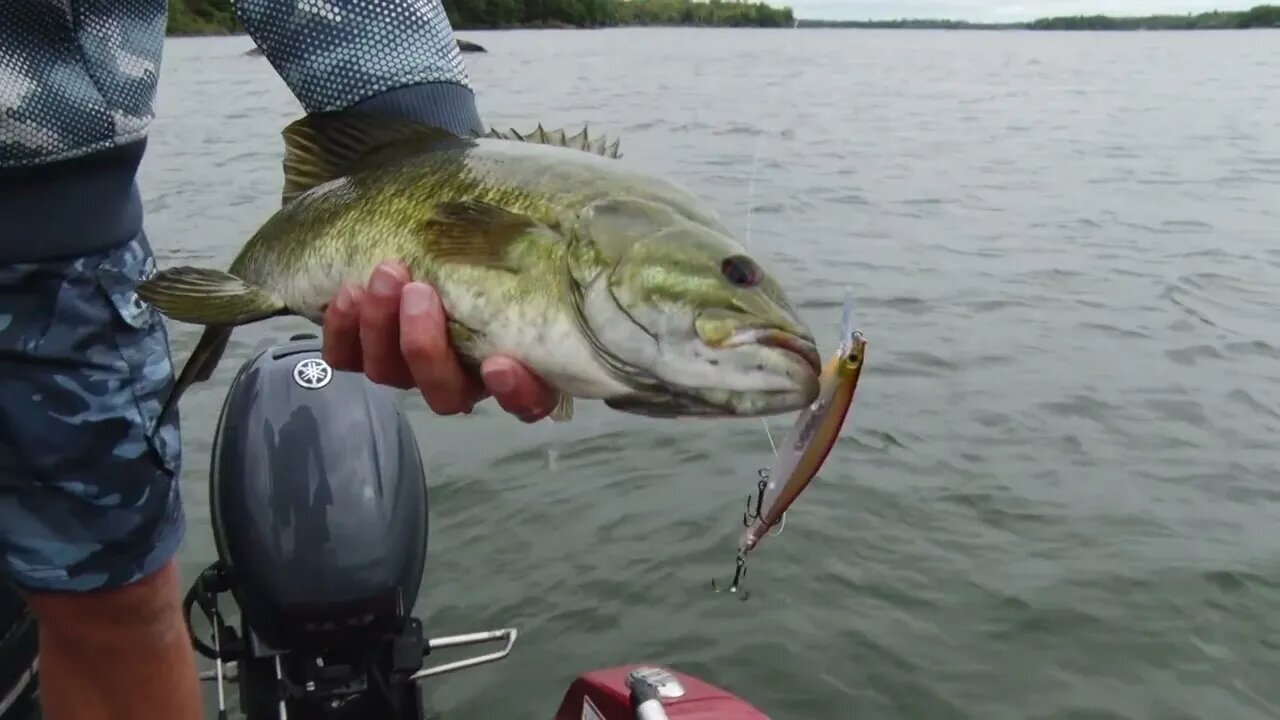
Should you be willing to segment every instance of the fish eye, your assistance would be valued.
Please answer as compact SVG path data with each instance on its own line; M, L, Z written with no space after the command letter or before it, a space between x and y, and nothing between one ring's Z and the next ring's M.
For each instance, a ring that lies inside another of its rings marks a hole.
M760 281L761 272L759 267L751 258L741 255L734 255L724 259L721 264L721 271L724 277L732 284L742 287L749 287L757 285Z

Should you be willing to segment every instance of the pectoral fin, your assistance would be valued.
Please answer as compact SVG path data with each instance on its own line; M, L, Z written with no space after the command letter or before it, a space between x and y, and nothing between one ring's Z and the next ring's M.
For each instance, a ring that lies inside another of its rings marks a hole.
M441 262L500 268L507 267L509 261L508 252L512 243L540 224L536 219L478 200L468 200L441 204L422 225L430 253Z
M571 420L574 414L574 397L566 393L560 393L557 404L548 417L554 422L565 422Z

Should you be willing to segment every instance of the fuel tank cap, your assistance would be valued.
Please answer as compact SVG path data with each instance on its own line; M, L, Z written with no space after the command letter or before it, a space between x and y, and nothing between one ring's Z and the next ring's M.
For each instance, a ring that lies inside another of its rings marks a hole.
M628 676L628 685L638 680L647 682L656 689L660 697L667 698L677 698L685 695L685 690L677 678L670 672L664 668L649 666L633 669Z

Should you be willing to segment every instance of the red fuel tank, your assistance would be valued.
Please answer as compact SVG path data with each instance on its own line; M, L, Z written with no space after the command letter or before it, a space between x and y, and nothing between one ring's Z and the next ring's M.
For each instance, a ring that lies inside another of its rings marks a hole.
M633 720L634 716L629 700L630 694L627 678L633 672L642 674L658 688L666 712L671 720L769 720L768 716L742 699L720 688L694 677L664 666L648 664L632 664L588 672L577 677L565 694L555 716L555 720Z

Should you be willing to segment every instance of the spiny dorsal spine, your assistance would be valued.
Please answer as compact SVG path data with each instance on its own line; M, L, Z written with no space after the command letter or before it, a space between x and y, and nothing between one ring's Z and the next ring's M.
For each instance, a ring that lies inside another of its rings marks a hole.
M567 137L564 128L547 132L540 123L534 131L522 133L512 128L502 132L492 127L483 137L512 140L576 149L615 159L622 157L619 148L620 139L616 139L609 145L606 136L602 136L592 141L585 125L579 133Z

